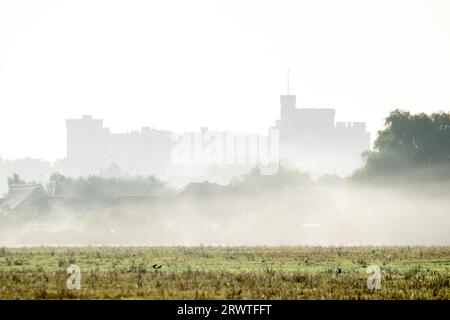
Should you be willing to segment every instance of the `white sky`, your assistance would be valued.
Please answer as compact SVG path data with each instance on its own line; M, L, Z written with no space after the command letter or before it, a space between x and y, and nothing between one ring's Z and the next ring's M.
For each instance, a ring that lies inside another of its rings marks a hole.
M337 109L336 121L366 121L373 137L389 111L398 106L413 111L450 111L450 1L446 0L312 0L308 1L292 0L227 0L101 1L97 0L47 1L0 0L0 155L5 158L30 156L52 160L65 156L65 118L89 114L105 120L105 124L114 132L139 129L143 125L176 131L195 130L205 125L213 129L225 129L264 133L279 116L279 95L286 90L286 68L291 70L291 91L297 95L298 107L331 107Z

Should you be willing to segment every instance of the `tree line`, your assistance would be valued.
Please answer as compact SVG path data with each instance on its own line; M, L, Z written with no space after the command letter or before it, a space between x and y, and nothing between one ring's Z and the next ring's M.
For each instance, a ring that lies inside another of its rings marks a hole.
M385 120L384 128L378 132L372 151L366 151L363 155L365 162L364 167L358 170L352 175L355 180L367 180L378 177L388 177L392 178L405 177L420 179L433 179L446 180L450 179L450 113L440 112L429 114L421 113L413 114L407 111L398 109L391 112Z

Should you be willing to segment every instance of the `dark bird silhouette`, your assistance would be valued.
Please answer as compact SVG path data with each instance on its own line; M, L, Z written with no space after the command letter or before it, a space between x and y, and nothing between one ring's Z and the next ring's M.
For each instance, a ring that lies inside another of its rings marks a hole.
M335 267L333 271L334 274L337 275L342 273L342 268L340 267Z
M161 265L155 264L151 266L153 267L151 268L155 269L159 269L163 266Z

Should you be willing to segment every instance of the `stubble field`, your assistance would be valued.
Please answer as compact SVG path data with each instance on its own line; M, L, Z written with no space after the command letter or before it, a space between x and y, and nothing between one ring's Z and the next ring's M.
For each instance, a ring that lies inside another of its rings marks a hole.
M42 247L0 248L0 299L446 299L450 299L450 247L233 247L104 247L90 246L86 247ZM79 266L81 273L81 289L67 289L67 267L73 264ZM379 265L381 272L381 289L371 290L367 289L368 265Z

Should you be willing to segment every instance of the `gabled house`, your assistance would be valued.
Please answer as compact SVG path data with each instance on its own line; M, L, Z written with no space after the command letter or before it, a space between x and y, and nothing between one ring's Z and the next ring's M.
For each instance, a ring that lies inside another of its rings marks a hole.
M48 189L44 188L42 184L28 184L26 183L9 186L9 192L5 196L0 203L0 210L5 212L16 213L23 213L27 214L31 217L35 217L52 209L57 208L61 208L80 209L105 207L111 203L112 198L85 181L77 183L69 183L59 184L53 183Z
M15 212L21 212L26 213L31 216L37 216L39 213L48 209L49 201L49 197L46 192L42 185L38 184L22 184L24 185L11 186L7 195L0 204L0 206L3 210Z

